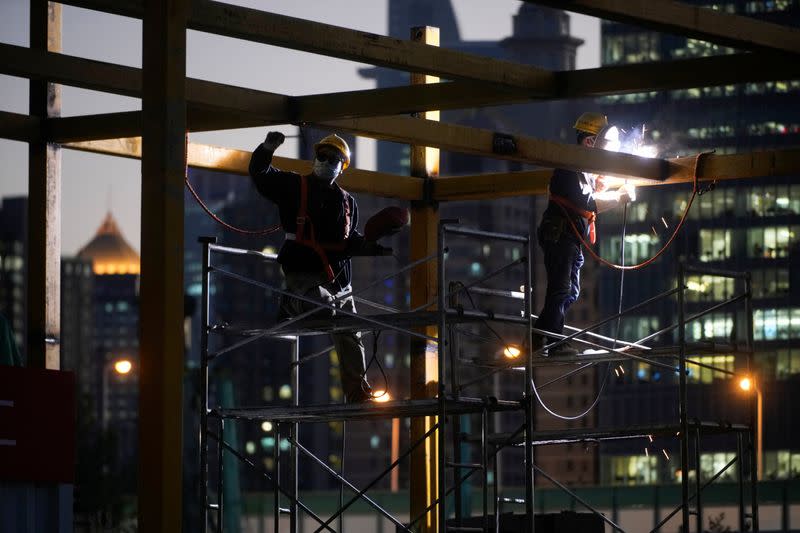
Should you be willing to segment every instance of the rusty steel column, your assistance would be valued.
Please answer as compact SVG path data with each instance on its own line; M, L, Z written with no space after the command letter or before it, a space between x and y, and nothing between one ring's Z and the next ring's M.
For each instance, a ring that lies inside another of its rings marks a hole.
M60 297L61 211L61 148L57 145L37 140L29 143L29 188L27 226L28 230L27 251L27 333L26 351L28 366L40 368L60 369ZM61 18L62 6L45 0L30 0L30 47L35 50L61 52ZM41 119L61 116L61 85L38 81L30 81L29 114Z
M186 28L189 0L146 0L143 21L143 110L141 229L139 430L140 459L139 463L138 530L164 533L181 531L182 471L182 385L184 361L183 314L183 185L186 162L186 109L185 96Z
M438 431L429 437L423 446L417 448L411 453L410 470L410 501L411 517L415 518L434 502L438 493L438 482ZM430 199L430 193L426 192L423 201L411 202L410 260L414 261L436 253L439 216L437 204ZM437 348L423 339L411 339L410 389L412 399L431 398L436 396L438 391L438 377ZM411 307L416 308L428 302L434 302L437 291L437 261L429 261L412 270L410 278L411 290ZM422 146L411 145L410 158L411 175L426 180L424 191L432 191L430 180L437 176L439 171L439 149ZM411 29L411 40L435 46L439 46L439 29L432 27L416 27ZM410 442L414 442L420 438L437 422L436 417L424 417L411 419ZM420 532L438 532L438 509L434 506L419 523ZM436 83L440 80L434 76L411 73L411 84ZM420 114L420 118L439 121L439 111L428 111ZM431 337L436 335L436 326L427 326L423 332ZM427 310L436 309L433 303Z

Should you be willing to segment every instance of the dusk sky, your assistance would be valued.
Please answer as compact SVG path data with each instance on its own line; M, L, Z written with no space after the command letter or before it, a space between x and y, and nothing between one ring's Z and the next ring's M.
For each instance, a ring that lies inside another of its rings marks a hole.
M374 81L361 78L357 73L362 64L193 31L188 31L187 76L285 94L296 95L372 88ZM71 256L90 239L110 207L129 242L139 250L140 166L138 161L64 150L62 168L62 252ZM64 6L62 51L66 54L141 68L141 21ZM385 35L387 31L387 0L304 1L241 0L231 3ZM522 3L512 0L452 0L463 40L498 40L511 35L512 16ZM62 116L69 116L141 109L137 99L65 87L62 93ZM27 194L27 146L23 143L0 139L0 197ZM27 0L0 0L0 42L22 46L29 46L29 9ZM587 41L578 51L577 68L599 67L599 19L571 13L572 34ZM263 140L265 128L191 134L191 141L249 150ZM27 114L28 80L0 75L0 110ZM360 168L375 169L375 142L359 138L355 150L355 164ZM278 152L287 157L297 157L297 147L292 138ZM292 126L276 127L289 136L297 130Z

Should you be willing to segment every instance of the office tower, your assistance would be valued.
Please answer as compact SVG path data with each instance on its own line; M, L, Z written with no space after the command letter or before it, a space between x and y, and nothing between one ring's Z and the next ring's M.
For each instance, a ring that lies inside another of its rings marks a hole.
M795 347L800 334L799 281L797 274L800 194L795 175L716 183L716 187L696 199L685 226L670 250L655 264L642 271L625 273L623 308L675 286L679 258L703 266L753 273L755 360L763 402L764 479L796 477L800 471L799 435L791 408L796 400L800 375L800 351ZM689 155L712 150L722 154L798 147L800 143L800 81L779 81L610 96L598 101L612 122L628 129L646 124L650 141L659 147L663 156ZM625 226L619 214L600 218L600 250L607 259L618 259L623 226L625 230L626 264L645 260L663 245L683 211L691 191L690 184L667 187L640 188L640 199L630 207ZM677 418L677 374L636 363L627 363L625 375L613 376L600 405L600 425L617 427ZM726 47L606 21L602 25L603 64L613 65L734 53ZM600 481L617 484L675 483L682 475L676 453L670 462L658 450L646 457L643 443L603 446ZM690 416L713 420L746 420L745 399L731 376L689 365ZM721 1L712 8L795 27L800 24L797 1ZM723 309L688 325L687 339L724 341L741 335L744 319L741 305ZM736 288L730 280L709 276L687 278L687 306L691 313L733 296ZM631 341L676 322L675 300L650 308L622 322L621 337ZM711 441L700 457L702 479L707 479L734 457L732 443ZM600 302L604 316L617 312L620 273L603 269ZM697 356L699 362L744 374L745 360L728 353ZM677 439L670 439L657 447L677 452ZM724 474L723 479L735 479L735 467Z

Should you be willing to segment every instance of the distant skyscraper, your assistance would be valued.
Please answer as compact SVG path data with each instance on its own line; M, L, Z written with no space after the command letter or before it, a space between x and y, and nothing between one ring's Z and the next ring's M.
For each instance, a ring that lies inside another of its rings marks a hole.
M26 245L27 197L7 197L2 200L2 206L0 210L0 310L7 318L13 330L17 344L24 358L26 346Z
M63 369L76 372L81 409L92 409L98 429L112 431L118 440L115 447L114 467L127 471L126 489L134 489L135 478L129 473L135 471L138 437L138 370L139 356L138 341L139 307L138 302L139 256L122 235L113 216L109 211L93 238L78 253L76 258L67 258L62 261L62 351ZM127 360L131 365L127 372L115 364Z
M769 479L800 476L800 435L793 411L785 407L797 404L800 379L800 306L800 278L796 275L800 252L800 189L795 175L718 183L715 189L695 199L687 223L669 251L658 262L642 271L626 273L623 309L675 285L679 257L700 265L752 273L756 362L764 395L764 477ZM646 124L652 139L665 156L687 155L711 149L721 154L800 147L800 80L777 81L608 96L600 101L611 122L625 128ZM616 427L678 419L677 375L639 363L627 363L625 375L614 376L600 404L600 425ZM727 54L734 51L723 46L605 21L602 26L603 65L613 65ZM664 243L684 209L691 191L689 186L640 188L640 198L628 211L625 242L627 265L652 256ZM616 484L675 483L681 474L675 463L657 454L645 455L642 442L602 446L602 482ZM744 398L736 392L730 376L689 365L689 416L712 420L746 420ZM732 306L692 322L686 330L691 341L723 341L743 336L744 318L742 306ZM800 28L800 8L797 2L749 1L717 1L713 8ZM621 337L632 341L676 322L674 301L667 301L622 321ZM692 313L734 295L734 284L716 276L688 277L687 306ZM599 216L600 249L606 258L617 259L623 224L618 213ZM735 445L730 442L711 441L701 455L701 478L708 479L734 456ZM604 316L617 312L620 273L602 269L600 303ZM700 362L728 370L745 371L745 360L730 353L696 356ZM661 446L677 451L677 439ZM735 466L723 478L735 479Z

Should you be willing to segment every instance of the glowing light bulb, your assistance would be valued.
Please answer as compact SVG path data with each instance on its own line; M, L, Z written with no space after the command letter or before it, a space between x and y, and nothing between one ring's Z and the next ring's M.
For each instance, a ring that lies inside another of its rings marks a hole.
M128 360L120 360L114 363L114 370L119 374L128 374L132 369L132 363Z
M521 355L521 350L518 346L514 345L509 345L504 348L503 353L504 357L511 359L515 359Z

